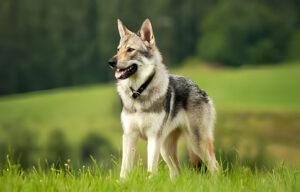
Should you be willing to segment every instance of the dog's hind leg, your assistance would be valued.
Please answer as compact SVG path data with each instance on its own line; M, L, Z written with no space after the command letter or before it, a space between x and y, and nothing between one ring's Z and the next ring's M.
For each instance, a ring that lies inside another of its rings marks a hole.
M187 116L189 117L190 126L189 128L187 137L190 149L194 153L191 153L194 162L195 164L197 159L198 160L194 155L198 156L206 165L209 171L213 173L217 171L218 171L219 166L215 156L213 142L213 123L214 119L209 116L202 116L202 118L198 118L200 116L195 113L191 113Z
M203 162L200 157L196 154L194 152L191 147L192 146L189 146L187 147L188 151L189 159L192 165L195 170L201 170L203 166L205 166L205 164ZM206 167L205 167L205 171L206 171Z
M177 128L177 129L171 132L165 139L162 144L161 149L161 154L164 160L167 164L169 168L171 180L172 179L180 172L180 165L178 160L177 151L177 143L179 138L181 134L181 130Z
M192 149L193 155L196 155L201 158L198 159L202 159L205 164L210 172L213 173L217 172L219 168L219 165L217 161L215 156L213 144L213 140L210 138L203 138L203 140L201 140L198 142L191 142L192 144L191 151Z

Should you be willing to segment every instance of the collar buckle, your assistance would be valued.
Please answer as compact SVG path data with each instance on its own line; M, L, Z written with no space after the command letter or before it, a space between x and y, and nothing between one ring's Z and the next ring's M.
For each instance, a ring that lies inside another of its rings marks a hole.
M132 96L135 100L140 94L139 92L133 92L132 95Z
M154 72L147 80L147 81L140 86L137 91L135 90L131 87L130 86L130 91L131 89L133 99L135 99L140 96L143 91L145 90L152 80L155 74Z

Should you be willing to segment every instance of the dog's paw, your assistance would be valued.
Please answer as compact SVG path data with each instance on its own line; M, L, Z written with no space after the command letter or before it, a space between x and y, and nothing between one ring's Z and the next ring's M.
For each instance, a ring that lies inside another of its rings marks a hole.
M122 184L125 183L125 178L120 178L116 180L117 185L118 184Z
M154 175L153 173L148 171L147 174L147 179L152 179Z

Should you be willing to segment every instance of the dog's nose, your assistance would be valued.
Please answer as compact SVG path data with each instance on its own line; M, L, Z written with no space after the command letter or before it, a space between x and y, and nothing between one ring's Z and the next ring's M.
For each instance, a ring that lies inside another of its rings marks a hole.
M117 61L118 60L114 57L110 58L112 59L109 59L108 63L112 68L116 67Z

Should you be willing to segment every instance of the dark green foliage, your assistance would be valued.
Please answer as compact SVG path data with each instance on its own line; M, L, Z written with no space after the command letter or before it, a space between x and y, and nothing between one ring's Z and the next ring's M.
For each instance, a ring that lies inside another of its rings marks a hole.
M289 60L299 60L300 58L300 52L299 54L300 46L300 29L298 29L293 35L290 41L289 48L288 46L288 51L287 55Z
M142 1L130 0L88 0L84 1L76 0L41 0L0 0L0 95L6 94L82 84L108 81L113 79L113 75L107 64L107 60L116 53L116 49L119 39L117 28L116 19L120 18L129 29L136 32L145 18L149 18L153 23L155 38L167 65L175 65L180 63L188 57L197 55L208 61L237 66L244 64L274 63L286 59L298 59L298 50L297 43L299 39L295 31L299 30L300 22L299 18L300 8L299 1L295 0L256 0L252 1L240 0L184 0L164 0Z
M6 156L9 155L12 160L19 163L24 167L27 168L35 162L37 157L37 152L38 150L35 135L28 127L21 126L19 125L8 124L0 128L1 135L0 136L0 163L2 164L7 161L6 160Z
M198 54L205 60L222 63L235 66L239 66L243 64L250 64L273 63L280 61L286 58L287 45L290 41L290 38L293 31L292 29L296 27L295 20L294 20L297 9L290 6L293 1L288 1L288 3L282 5L282 10L278 10L265 1L222 0L218 4L203 21L203 37L199 39L198 48ZM277 5L281 6L281 4L273 2Z
M51 132L47 138L47 141L41 145L40 142L40 138L36 136L39 135L37 132L33 132L29 127L23 125L22 127L21 123L12 124L13 123L0 127L1 136L0 134L0 164L6 162L7 154L12 161L20 164L23 168L27 168L33 166L31 165L37 164L40 159L41 161L41 165L45 165L45 163L49 165L53 164L57 167L61 167L65 163L72 153L71 149L62 131L57 129Z
M90 164L93 164L92 159L93 157L97 162L101 162L102 165L107 166L111 165L111 161L112 155L116 155L116 151L108 140L103 137L99 135L94 133L90 133L83 141L81 147L81 158L82 162Z
M46 140L41 143L40 137L36 137L41 133L31 131L31 129L25 126L20 126L20 124L8 124L8 125L0 127L0 165L4 165L7 160L7 155L9 156L10 160L18 164L23 168L28 168L34 165L59 168L64 166L65 163L74 166L85 164L93 164L92 157L106 167L112 166L112 156L116 157L117 152L110 142L110 141L97 134L93 133L88 134L88 136L79 142L79 149L75 148L76 145L71 145L68 141L62 129L55 129L47 134Z
M0 65L1 69L0 74L1 81L0 86L0 94L20 92L64 86L108 80L106 68L100 63L101 57L101 53L99 49L98 25L97 8L97 2L94 0L89 0L84 2L78 1L40 1L36 0L24 1L13 1L5 0L0 3L1 10L0 17L1 36L0 34Z
M48 163L53 164L57 166L61 166L71 158L71 156L72 152L68 142L67 141L64 134L61 129L57 129L53 131L52 131L47 139L46 147L45 152L45 159L46 159Z

